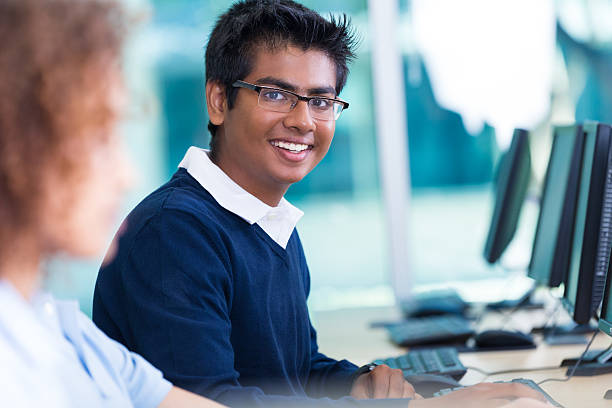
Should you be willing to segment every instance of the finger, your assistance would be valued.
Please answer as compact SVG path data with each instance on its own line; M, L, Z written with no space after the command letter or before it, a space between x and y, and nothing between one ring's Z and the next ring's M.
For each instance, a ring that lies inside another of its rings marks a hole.
M390 380L391 374L391 370L387 365L382 365L375 368L369 375L371 381L372 387L372 391L371 396L375 399L386 398L389 392Z
M402 398L405 390L403 385L408 384L404 379L402 371L398 369L392 369L390 373L389 384L389 389L388 393L386 397L389 398Z
M370 398L369 391L369 380L367 375L362 375L356 379L351 390L350 394L353 398L360 399L366 399Z
M403 387L403 392L400 398L422 399L423 397L415 392L414 388L410 383L406 382L404 382Z

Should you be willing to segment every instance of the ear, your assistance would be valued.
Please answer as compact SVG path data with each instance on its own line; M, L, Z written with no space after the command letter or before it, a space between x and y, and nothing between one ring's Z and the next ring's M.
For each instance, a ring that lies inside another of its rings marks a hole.
M224 123L225 116L228 109L225 86L217 81L208 81L206 84L206 101L209 118L212 124L219 126Z

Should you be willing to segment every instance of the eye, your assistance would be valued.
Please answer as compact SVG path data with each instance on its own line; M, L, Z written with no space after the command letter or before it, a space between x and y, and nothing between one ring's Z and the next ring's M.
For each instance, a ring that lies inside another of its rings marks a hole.
M267 101L274 102L284 102L288 99L286 94L283 92L276 90L262 90L261 94L263 98Z
M332 104L331 100L320 98L315 98L310 100L310 105L318 110L327 110L331 108Z

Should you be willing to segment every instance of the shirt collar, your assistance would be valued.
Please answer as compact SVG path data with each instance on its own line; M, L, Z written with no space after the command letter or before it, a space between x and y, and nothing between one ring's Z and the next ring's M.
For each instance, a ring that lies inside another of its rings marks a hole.
M191 146L178 167L184 168L203 188L207 190L222 207L242 218L250 224L257 223L269 215L285 218L294 227L304 213L290 203L283 197L276 208L266 204L245 190L235 182L215 164L210 159L207 150Z

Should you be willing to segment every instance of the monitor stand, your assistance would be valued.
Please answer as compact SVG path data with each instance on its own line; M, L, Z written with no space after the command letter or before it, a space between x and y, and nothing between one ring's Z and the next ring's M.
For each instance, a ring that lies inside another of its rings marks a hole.
M585 344L589 341L584 336L584 334L594 333L598 328L590 323L582 324L577 324L573 322L565 325L546 327L541 330L544 336L544 340L546 344L553 345L576 344Z
M582 360L581 364L577 367L573 374L575 376L593 376L612 373L612 361L609 360L612 358L612 347L605 350L595 350L588 352ZM568 367L566 375L570 374L574 366L578 360L578 358L571 359L564 359L561 364L561 367Z
M588 340L583 335L588 334L595 333L598 329L597 323L592 318L590 321L584 324L578 324L573 321L567 324L559 325L553 322L553 324L549 326L547 325L533 328L530 333L540 333L543 335L545 343L551 345L587 344ZM578 359L571 359L575 362Z
M536 309L540 309L544 308L544 304L541 302L535 302L532 300L532 296L534 293L536 288L534 284L526 293L517 299L508 300L504 300L497 302L489 303L485 306L489 310L517 309L524 310Z

